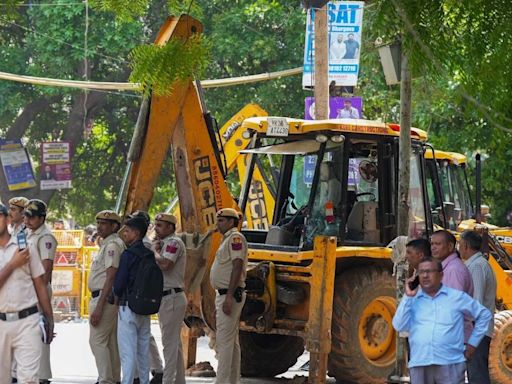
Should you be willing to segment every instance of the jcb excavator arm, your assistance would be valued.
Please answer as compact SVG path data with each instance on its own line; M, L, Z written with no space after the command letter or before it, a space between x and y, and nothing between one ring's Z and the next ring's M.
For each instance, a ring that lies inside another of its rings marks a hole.
M230 193L225 182L217 143L211 127L207 124L206 113L203 109L198 90L192 79L173 83L171 94L167 96L152 96L144 134L138 141L141 143L138 157L132 161L132 166L128 182L128 189L124 213L128 214L138 209L148 210L162 166L171 148L180 208L181 226L187 246L187 268L185 282L190 304L187 316L196 318L201 316L209 327L214 327L214 310L212 296L213 292L209 286L208 273L220 240L220 234L209 235L215 228L215 215L217 210L223 207L236 207L236 203ZM179 17L170 17L159 32L155 44L165 44L171 39L186 39L202 30L201 24L189 16L184 15Z

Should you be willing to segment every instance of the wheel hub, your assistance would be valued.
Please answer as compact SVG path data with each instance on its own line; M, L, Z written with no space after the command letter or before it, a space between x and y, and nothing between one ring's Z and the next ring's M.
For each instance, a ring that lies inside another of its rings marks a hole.
M504 341L501 350L501 356L503 363L508 369L512 370L512 334L509 334L505 340Z
M361 349L366 358L376 365L383 364L388 364L390 359L394 359L395 349L395 333L391 323L392 318L396 309L396 305L393 299L389 297L378 297L371 301L364 310L359 321L358 332Z

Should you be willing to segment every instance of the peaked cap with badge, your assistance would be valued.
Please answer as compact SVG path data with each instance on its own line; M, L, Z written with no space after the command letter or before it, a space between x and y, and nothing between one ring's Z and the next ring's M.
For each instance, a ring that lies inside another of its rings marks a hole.
M28 204L29 203L29 199L19 196L21 197L14 197L8 200L9 205L16 206L16 207L24 209Z
M225 208L218 210L216 216L219 217L233 218L237 219L241 219L242 215L236 210L232 208Z
M31 199L33 200L29 200L23 212L25 216L32 217L38 216L39 217L46 216L47 212L47 205L42 200L36 199Z
M155 220L167 222L176 225L177 223L177 219L174 215L165 213L159 213L155 218Z
M104 220L116 222L121 225L121 219L119 215L115 212L111 210L104 210L97 213L95 219L98 220Z

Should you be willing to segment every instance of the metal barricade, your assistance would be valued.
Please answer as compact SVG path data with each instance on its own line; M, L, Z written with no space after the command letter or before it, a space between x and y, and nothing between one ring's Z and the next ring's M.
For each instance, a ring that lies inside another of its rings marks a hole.
M57 320L72 319L83 317L87 310L85 304L84 297L88 292L86 284L87 280L87 275L86 271L89 267L90 263L90 254L96 247L84 247L84 232L81 230L54 230L53 233L57 240L57 248L52 276L52 288L53 292L52 303L55 317Z

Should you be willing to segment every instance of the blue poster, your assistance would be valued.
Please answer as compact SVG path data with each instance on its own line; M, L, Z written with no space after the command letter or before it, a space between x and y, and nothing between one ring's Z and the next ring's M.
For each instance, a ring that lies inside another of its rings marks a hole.
M9 190L12 191L31 188L36 186L33 170L26 150L23 146L20 140L6 140L0 139L0 158L5 177L7 181Z
M360 1L331 1L327 4L328 16L329 58L329 84L333 81L339 86L356 86L359 72L359 62L362 34L362 26L364 2ZM315 9L308 9L306 30L304 60L303 88L314 88L314 23Z

